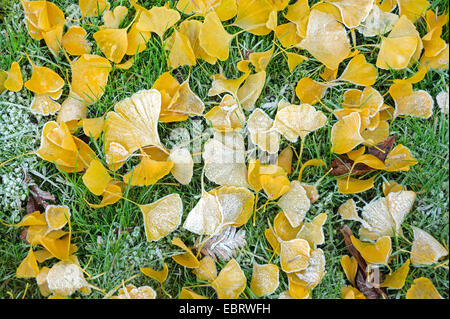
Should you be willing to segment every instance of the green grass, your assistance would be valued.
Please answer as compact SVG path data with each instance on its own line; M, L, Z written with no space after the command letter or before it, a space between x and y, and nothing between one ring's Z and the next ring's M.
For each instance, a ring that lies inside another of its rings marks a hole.
M78 247L76 254L85 270L93 276L103 274L90 283L108 292L132 275L139 275L130 282L136 286L149 285L156 289L159 297L166 298L155 281L140 274L139 267L162 268L163 262L169 263L169 275L164 287L170 295L177 297L182 287L202 284L190 270L177 265L170 257L180 252L170 241L178 236L188 245L193 245L196 236L180 227L168 236L156 242L147 243L141 213L138 207L125 200L98 210L91 208L83 201L98 202L98 198L90 193L81 180L82 174L62 174L50 163L38 160L31 175L42 189L52 192L57 198L57 204L68 205L72 213L73 241ZM326 241L321 247L325 253L327 272L322 281L312 292L312 298L341 298L340 288L348 283L340 265L340 256L348 254L340 228L347 223L356 234L359 226L356 222L344 222L337 214L338 207L352 197L360 210L367 203L383 195L382 188L383 181L393 180L418 193L415 205L403 224L404 236L412 241L411 226L416 226L430 233L438 240L448 244L449 230L449 128L449 118L435 106L433 116L426 120L408 117L396 119L391 127L391 134L397 134L397 143L407 146L419 163L408 172L390 173L384 172L376 178L375 188L360 194L348 195L338 193L335 178L327 176L319 185L320 199L311 208L307 215L307 221L324 212L329 215L324 230ZM12 61L20 61L21 66L27 65L25 51L34 62L54 69L64 77L69 65L63 54L55 59L49 52L44 43L31 39L24 26L22 7L14 1L0 0L0 69L8 69ZM145 51L138 55L132 68L126 71L112 70L103 98L89 108L88 117L99 117L114 104L140 90L149 89L160 74L169 70L166 61L167 54L158 38L154 35L149 42ZM239 37L239 51L236 40L232 40L229 60L212 65L202 61L191 70L190 87L205 103L207 111L220 100L207 94L212 82L210 76L219 72L221 66L227 78L235 78L240 75L235 66L240 59L240 52L269 50L272 45L273 34L262 38L244 32ZM29 247L20 240L21 229L0 225L0 298L10 298L9 293L17 297L22 296L28 283L26 298L41 298L40 292L34 280L15 278L15 270L26 255ZM317 80L322 69L320 62L313 59L298 66L291 75L288 70L287 59L280 53L268 64L266 85L256 107L283 99L299 103L295 93L295 85L300 78L308 75ZM256 228L249 221L244 227L247 234L247 246L240 250L236 258L250 283L253 262L267 263L273 254L267 249L269 245L262 234L267 227L267 219L272 220L280 210L277 205L269 205L267 209L258 215ZM200 178L203 164L195 164L193 181L189 185L177 187L156 185L131 189L123 195L140 204L147 204L171 193L180 193L184 207L183 221L200 197ZM328 115L328 125L307 137L302 161L321 157L329 167L335 155L330 152L330 130L336 119L318 103L315 107ZM443 298L449 298L448 269L428 267L412 267L403 290L387 290L391 298L403 298L414 279L423 276L430 278ZM434 97L449 84L447 72L433 70L414 88L426 90ZM175 128L186 128L194 137L197 132L191 119L185 122L158 125L161 141L169 148L174 146L168 135ZM379 77L375 86L382 94L386 93L392 79L410 76L418 69L415 65L411 70L403 70L399 72L379 71ZM412 246L402 238L394 238L393 243L393 259L389 266L396 270L410 255L399 249L410 250ZM329 89L323 101L326 106L333 109L340 107L344 90L355 86L345 85ZM89 18L81 23L88 33L88 39L93 45L92 53L102 55L93 40L92 35L102 23L100 18ZM1 160L37 149L39 142L37 138L25 148L18 146L13 149L1 150ZM326 172L320 168L309 168L304 171L303 182L314 183ZM275 298L288 288L286 275L280 271L280 286L269 298ZM88 142L101 159L105 160L101 140ZM378 50L361 48L370 63L375 63ZM189 68L182 67L172 72L180 81L187 78ZM0 207L0 218L11 223L19 220L11 218L11 212ZM209 297L217 296L211 287L201 287L194 291ZM432 1L432 8L438 7L448 13L448 1ZM40 127L53 117L37 118L30 114L30 120ZM364 39L357 33L357 43L377 43L377 38ZM139 1L142 6L162 5L166 1ZM55 2L64 12L71 2L59 0ZM24 88L21 93L29 104L33 94ZM128 161L120 173L129 171L137 162ZM123 27L131 22L134 10L130 9L127 19L121 23ZM121 4L130 8L129 1L110 1L113 7ZM274 118L277 109L273 106L265 110ZM93 291L88 298L102 298L102 293ZM265 196L261 191L258 206L266 202ZM160 182L175 182L171 175L164 178ZM247 297L254 297L248 286L244 292ZM205 128L209 125L202 117L197 118ZM205 180L207 190L217 186ZM280 150L290 144L283 138ZM448 40L448 24L442 36ZM43 264L50 267L56 260L50 260ZM0 95L0 101L6 101L6 92ZM394 105L387 94L385 103ZM276 255L272 262L279 265L279 259ZM220 261L217 266L219 270L226 264ZM72 297L86 298L79 292ZM29 78L31 70L27 69L25 80ZM294 172L290 180L296 179L298 172ZM2 103L0 108L13 107ZM293 147L298 151L300 144L296 143ZM67 96L68 90L67 84L63 96ZM423 22L419 28L423 36ZM238 29L228 28L229 33Z

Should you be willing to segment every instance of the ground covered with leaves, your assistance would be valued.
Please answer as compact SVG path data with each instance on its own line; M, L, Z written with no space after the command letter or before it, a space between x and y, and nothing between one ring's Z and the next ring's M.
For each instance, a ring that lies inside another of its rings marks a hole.
M106 297L135 298L449 298L448 259L449 216L448 1L351 1L226 0L208 1L66 1L0 1L0 261L0 298L102 298Z

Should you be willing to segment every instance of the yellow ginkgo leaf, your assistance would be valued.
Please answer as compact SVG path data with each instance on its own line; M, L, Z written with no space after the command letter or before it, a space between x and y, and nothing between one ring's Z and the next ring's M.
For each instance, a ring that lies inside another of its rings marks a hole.
M190 248L189 248L182 242L180 238L176 238L171 241L172 245L175 245L179 247L185 251L185 253L173 256L172 257L173 260L177 263L185 267L192 268L196 268L200 266L200 263L196 257L192 252ZM180 213L180 217L181 219L181 215Z
M393 149L391 151L387 156L385 160L385 164L386 166L385 170L390 172L401 171L409 171L410 167L415 165L419 162L414 158L412 156L409 149L401 144L399 144Z
M396 84L414 84L419 82L423 80L428 71L427 67L423 66L419 66L419 68L417 72L412 76L406 79L395 79L392 81ZM405 87L407 88L408 91L409 89L409 87ZM404 88L402 87L400 86L400 88Z
M351 285L355 285L355 279L358 268L358 264L355 258L345 255L341 257L340 263L348 280L353 284Z
M243 187L247 186L247 182L246 178L247 174L247 170L245 162L245 147L243 137L239 132L233 132L226 132L228 133L215 132L214 137L207 141L204 146L204 150L202 155L205 163L204 168L206 177L210 180L219 185L234 186Z
M200 45L199 36L203 23L198 20L184 20L179 26L178 31L184 34L188 38L193 51L196 58L205 60L209 63L214 64L217 62L217 57L213 57L208 54Z
M344 286L346 287L341 287L342 299L366 299L365 295L356 288L349 286Z
M158 271L151 268L140 268L140 271L146 276L156 280L162 285L166 280L168 275L168 267L166 263L164 263L163 268L162 270Z
M296 228L300 226L305 216L311 205L309 198L308 198L305 190L299 181L292 181L290 184L290 190L282 196L278 202L278 205L282 210L286 217L289 221L292 227Z
M272 48L267 51L261 52L254 52L250 53L249 58L251 62L255 68L255 71L258 72L265 71L273 55L275 47L273 45Z
M153 288L152 288L148 286L136 287L133 285L128 285L123 288L120 289L117 296L113 296L110 298L115 299L155 299L157 295Z
M223 216L221 209L219 205L215 196L210 194L206 192L202 192L202 196L198 202L194 207L189 213L182 227L192 232L200 235L202 234L213 235L220 230Z
M75 260L71 259L70 261L61 261L51 267L47 275L47 282L49 290L53 292L53 294L64 297L67 297L73 294L76 290L81 290L90 286L84 277L83 271L75 257Z
M30 106L31 111L36 114L45 115L43 116L53 115L59 111L62 105L52 99L46 94L38 95L39 94L35 95Z
M199 36L199 41L200 45L205 52L209 55L217 58L222 61L227 60L229 55L229 48L233 35L229 34L223 27L219 18L215 12L211 10L205 17L205 19L200 29Z
M313 105L320 101L323 97L329 85L318 82L311 79L307 77L303 77L305 78L300 79L296 87L296 94L299 98L302 103L310 104Z
M98 204L86 203L91 207L96 208L96 209L111 205L119 201L122 197L122 191L121 187L115 184L109 184L105 189L104 194L103 192L103 197L100 204Z
M116 29L119 28L121 22L126 16L128 12L128 9L124 6L118 6L111 10L105 11L103 14L103 19L104 25L102 25L106 28Z
M204 117L210 121L215 131L224 132L237 130L241 130L245 121L245 116L239 106L236 100L232 95L226 94L221 100L220 104L211 109Z
M310 247L307 241L303 239L293 239L293 240L281 242L280 255L280 262L282 270L287 273L291 273L306 269L309 264L310 254Z
M280 249L281 245L279 240L277 238L276 233L275 235L271 228L267 228L264 233L264 235L267 240L275 253L279 255L280 253Z
M213 96L221 94L226 92L231 94L237 98L237 93L239 88L249 75L251 71L247 71L240 77L236 79L228 79L222 74L216 74L212 76L213 80L211 88L208 92L208 96Z
M342 21L347 28L352 29L358 27L367 17L372 9L374 5L374 1L370 0L327 0L327 2L337 7L341 13Z
M394 192L404 191L408 190L402 185L394 181L384 181L382 187L383 193L385 197L388 196L389 193Z
M434 102L430 94L423 90L413 91L412 84L393 84L389 91L395 102L395 108L394 117L405 115L417 117L427 119L433 114L433 110Z
M189 77L185 81L178 86L176 94L176 99L172 100L168 107L168 111L177 113L186 114L190 116L201 115L203 113L205 106L202 100L198 96L194 94L189 85Z
M365 180L357 179L351 177L347 177L337 178L337 180L338 192L344 194L354 194L363 192L374 187L374 181L376 177L376 176L373 177Z
M382 38L381 48L378 56L376 64L378 68L385 69L402 69L406 67L409 63L417 47L417 39L414 37L388 38Z
M159 139L158 128L158 121L161 108L161 93L154 89L140 91L116 104L114 108L115 112L110 112L106 115L104 143L106 158L109 168L116 170L121 167L128 157L137 150L145 146L155 146L164 150ZM162 168L169 168L170 164L166 163L159 163ZM153 164L149 159L145 159L144 164ZM141 168L149 167L147 165L142 165Z
M194 269L193 273L197 275L198 279L210 282L214 281L217 277L217 271L214 259L213 258L209 256L204 256L199 262L199 267Z
M61 42L61 46L71 55L75 55L77 56L85 54L89 54L90 50L90 46L86 39L87 32L80 26L71 26L68 30L62 37Z
M196 64L196 57L188 37L180 32L175 30L172 36L173 40L173 44L170 48L169 61L172 68L176 68L180 66L187 65L191 65L191 66Z
M209 298L200 295L194 292L187 288L183 287L179 295L179 299L207 299Z
M47 267L42 267L42 268L39 273L36 277L36 283L38 284L39 290L42 296L45 297L49 296L51 293L50 289L48 287L47 279L48 271L51 269Z
M29 252L25 258L21 263L17 269L16 272L16 276L19 278L35 278L39 273L39 267L33 252L32 247L30 247Z
M49 1L28 1L22 0L21 2L24 8L25 18L26 25L30 35L33 39L40 40L44 38L44 33L54 29L56 26L65 24L65 19L63 11L59 7L53 3Z
M289 146L282 150L278 156L277 162L277 166L284 168L287 173L290 174L292 173L292 166L293 152L292 147Z
M303 62L308 60L308 58L302 55L296 54L298 53L287 52L288 59L288 63L289 71L292 73L297 66Z
M290 182L284 169L280 167L278 172L275 174L267 174L261 173L259 180L262 187L270 200L275 200L288 192L291 188Z
M260 265L254 262L253 266L252 279L251 278L250 288L254 294L258 297L266 296L271 294L278 288L279 284L279 270L277 266L273 264L268 264Z
M356 205L353 199L349 199L343 204L338 208L338 213L344 220L348 220L361 221L361 219L358 215L356 208Z
M274 129L285 136L290 141L294 143L296 142L299 136L303 140L310 133L319 129L325 125L327 120L326 116L321 111L317 111L314 107L308 104L296 105L292 104L283 108L277 112L274 125Z
M413 266L427 265L431 265L437 263L439 259L443 257L448 255L448 250L445 249L441 243L428 233L416 227L412 227L414 232L414 239L411 251L411 262Z
M86 118L82 120L83 131L85 135L89 137L91 136L95 139L96 139L100 136L103 131L104 127L104 117L102 116L103 117L91 118Z
M342 154L346 153L350 151L355 147L364 142L364 138L362 137L360 132L361 128L361 117L358 112L354 112L349 115L345 116L333 125L331 132L331 137L332 147L331 152L338 154Z
M371 64L367 62L365 56L362 54L358 54L350 60L346 68L338 79L338 80L351 82L351 83L362 86L370 86L374 84L376 80L377 76L377 71L375 67Z
M70 245L71 237L71 233L61 238L54 238L47 236L39 238L39 244L43 246L52 256L63 261L68 260L70 256L70 252L71 244Z
M88 17L97 16L99 15L106 10L110 9L110 5L108 1L104 0L79 0L79 5L82 13L82 17Z
M140 163L134 168L124 176L124 182L131 185L146 186L154 184L160 179L169 174L173 167L173 162L167 161L157 161L153 160L146 156L143 156Z
M327 213L322 213L317 216L310 222L305 222L302 227L298 233L296 237L298 238L307 240L311 248L315 249L318 245L322 245L325 241L324 233L322 228L326 221L327 217Z
M211 285L215 290L219 299L237 299L244 290L246 286L246 278L241 268L233 257L227 264L220 272L218 276L211 284Z
M13 62L10 67L9 71L6 72L6 78L4 82L3 81L3 85L7 90L16 92L21 90L23 86L23 81L19 64L17 62Z
M309 264L307 268L298 272L293 273L292 276L296 279L291 279L301 285L303 285L310 290L316 287L320 283L322 279L325 274L325 266L326 262L325 257L323 250L319 249L316 249L311 251L310 257Z
M128 45L127 30L126 28L120 29L105 28L92 34L100 49L105 55L107 59L115 63L120 63L122 59L126 53Z
M143 51L147 48L146 44L151 37L151 32L149 31L143 31L139 29L136 27L136 23L133 23L130 28L127 34L127 40L128 44L126 52L127 55L134 55L139 53Z
M260 95L263 90L265 84L266 78L266 71L262 71L257 73L249 75L246 79L244 83L239 89L237 93L237 98L240 102L241 106L247 110L251 110L254 106Z
M426 0L397 0L399 8L400 14L400 15L404 15L409 19L414 22L419 18L425 14L426 10L430 5L430 3Z
M155 6L148 10L142 12L139 16L136 26L139 30L153 32L157 34L161 39L165 31L172 27L174 24L180 20L180 14L175 10L168 8L165 6L159 7Z
M391 238L387 236L382 237L377 240L375 244L360 241L360 240L353 236L351 236L351 241L354 246L359 252L366 262L372 264L381 264L386 265L392 251Z
M442 299L444 298L440 295L430 279L423 277L415 279L412 285L408 290L406 294L406 299Z
M302 39L302 37L298 35L297 30L297 26L294 22L289 22L285 24L278 25L275 30L275 37L280 41L281 45L285 48L293 47L298 45Z
M449 61L449 46L447 43L445 47L439 54L435 55L437 56L429 57L423 55L420 60L420 64L430 69L448 69Z
M112 180L112 179L108 172L99 160L95 159L91 161L89 168L86 171L82 178L83 181L87 188L94 194L98 196L103 194L106 188Z
M306 192L307 196L312 204L313 204L318 201L319 197L319 193L317 189L316 185L307 184L305 183L301 183Z
M277 13L274 5L268 1L264 0L248 0L250 1L239 2L237 16L234 24L239 27L253 34L258 35L266 35L270 33L276 26Z
M190 152L187 148L176 148L171 150L170 154L167 160L173 163L173 166L171 172L175 179L180 183L184 185L189 184L192 178L193 174L193 168L194 162L192 156Z
M379 36L388 32L392 30L393 27L398 20L399 19L398 15L388 12L382 10L378 4L374 4L371 11L367 17L359 27L356 29L365 36L363 37L370 37ZM396 1L387 0L383 3L392 3L396 4Z
M273 223L273 229L275 232L278 238L283 241L288 241L296 238L296 236L303 224L301 224L297 227L292 227L288 219L287 219L285 214L281 211L275 217Z
M287 12L284 17L296 25L297 33L302 38L306 36L308 20L310 13L310 8L307 0L301 0L288 6Z
M46 67L33 65L33 70L32 77L24 84L27 89L37 94L41 94L52 93L59 91L64 85L64 81L57 73L50 69ZM53 99L60 98L57 97Z
M347 36L344 26L338 23L332 15L314 9L310 12L306 36L299 44L302 48L307 50L314 57L329 68L333 70L337 69L339 65L350 53L350 42Z
M190 0L179 0L176 7L179 11L189 15L195 12L198 13L203 16L204 15L209 11L213 9L217 8L221 1L219 0L194 0L196 1Z
M250 138L252 143L257 146L262 150L272 154L277 153L279 149L280 139L280 134L272 128L274 122L262 109L256 108L249 117L247 123L247 128L250 134Z
M71 216L69 208L66 206L64 206L48 205L45 210L45 217L48 227L48 231L52 231L61 229L67 224L70 217Z
M326 165L324 161L320 159L312 159L302 164L302 165L299 171L299 173L298 180L301 181L303 175L303 171L308 167L314 166L315 167L325 167L325 165Z
M310 298L310 293L311 289L307 288L305 284L297 279L296 273L288 273L289 290L288 291L289 296L294 299L306 299Z
M391 274L388 274L385 279L380 285L382 287L386 287L394 289L400 289L404 286L406 278L409 272L410 266L409 268L410 262L409 258L403 265Z
M46 44L50 51L55 57L58 56L59 52L61 48L61 43L63 34L63 30L64 24L62 23L52 27L52 28L47 31L43 31L42 34Z
M181 222L183 207L182 200L178 194L170 194L150 204L139 206L143 214L144 223L147 239L149 242L158 240L166 236L173 231L177 229Z
M217 14L221 21L224 21L229 20L235 17L237 13L238 7L237 0L221 0L220 3L214 10ZM210 0L207 2L211 2Z

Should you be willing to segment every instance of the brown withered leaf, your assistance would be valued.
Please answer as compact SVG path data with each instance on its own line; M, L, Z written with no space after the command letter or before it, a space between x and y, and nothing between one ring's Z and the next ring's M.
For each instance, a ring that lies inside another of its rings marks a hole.
M396 138L396 134L388 137L385 141L373 147L369 147L368 150L369 154L376 156L379 159L383 162L384 162L387 156L391 151L395 142Z
M353 160L352 160L345 154L336 158L332 161L331 166L332 170L329 175L332 176L339 176L344 175L349 173L351 168L353 164ZM359 164L356 164L352 171L351 175L356 176L364 174L368 172L373 171L373 169L365 164L361 163L357 163Z
M40 206L45 209L48 205L47 201L55 202L55 197L49 192L44 191L39 188L33 181L26 171L24 171L24 179L22 182L23 185L27 184L30 191L30 195L28 198L26 206L26 215L34 212L40 210Z
M202 247L202 242L198 239L194 246L198 249L201 248L201 252L203 255L212 257L216 261L218 258L225 261L230 261L234 256L235 258L237 250L245 246L246 245L245 230L243 229L237 230L237 227L229 226L217 235L213 236L206 241Z
M354 234L348 226L344 225L341 229L341 231L344 236L346 246L352 256L354 257L358 264L358 267L356 277L356 285L359 290L364 294L367 299L389 299L384 289L373 286L371 278L380 278L381 274L377 268L371 267L369 273L366 272L367 268L367 263L356 248L352 245L351 237Z

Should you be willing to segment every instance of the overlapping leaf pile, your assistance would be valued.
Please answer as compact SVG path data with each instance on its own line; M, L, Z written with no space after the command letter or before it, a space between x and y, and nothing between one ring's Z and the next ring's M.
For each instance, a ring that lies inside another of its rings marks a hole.
M96 209L124 200L124 191L132 187L146 187L171 174L177 183L188 185L193 177L194 162L189 149L184 147L166 148L158 133L159 123L181 122L195 116L204 117L214 130L214 136L206 142L202 156L204 162L200 198L186 217L180 194L169 194L152 203L139 204L147 241L158 241L180 227L198 236L196 255L179 237L171 241L182 252L171 257L178 265L192 269L199 279L208 282L219 298L238 298L247 287L247 279L232 250L246 244L236 244L224 257L229 262L217 273L214 253L199 259L201 252L213 250L218 238L225 238L223 233L247 224L253 215L253 224L259 211L269 205L282 209L268 225L264 234L274 255L266 264L254 263L249 289L257 297L272 295L279 287L279 268L288 276L289 288L279 297L307 299L326 273L325 252L319 247L326 242L322 228L331 212L309 217L308 211L319 199L319 178L314 185L301 182L303 171L309 166L326 167L325 161L319 158L301 162L305 140L330 125L330 153L337 154L329 172L337 181L337 191L344 194L360 193L373 188L377 175L383 172L405 172L418 163L413 156L414 151L401 144L394 145L395 137L390 135L390 125L398 118L410 116L426 119L433 114L433 99L427 91L413 89L432 69L448 69L449 45L440 36L449 16L428 10L428 1L325 0L310 6L307 0L254 0L178 1L176 5L146 8L130 0L132 8L121 6L113 8L105 0L79 0L83 18L101 16L104 24L90 37L81 26L65 28L65 14L51 1L22 1L28 33L34 40L43 40L53 56L65 54L70 64L71 83L63 101L59 102L66 84L61 75L50 68L32 63L32 75L24 84L19 64L14 61L8 71L0 71L0 90L20 91L23 85L36 95L30 106L32 112L45 116L56 115L56 121L48 121L42 130L41 144L35 155L52 163L62 172L81 175L86 188L101 199L97 204L86 203ZM365 286L376 265L388 265L392 251L391 237L402 234L402 223L413 205L417 194L393 183L385 186L385 197L376 199L364 208L360 218L352 198L338 209L343 219L360 222L359 239L351 235L351 245L359 258L343 256L341 264L352 286L342 287L343 298L364 298L374 292ZM48 206L44 213L36 212L28 215L16 226L27 227L30 252L16 272L19 277L35 278L44 296L66 297L78 290L87 293L92 286L88 284L75 256L76 247L71 242L70 214L67 207ZM168 71L160 75L149 90L142 90L119 102L101 117L87 118L88 108L95 108L115 70L125 72L133 66L135 57L145 51L151 37L158 37L167 52ZM180 83L170 71L184 66L195 67L202 61L213 65L229 59L231 42L244 32L260 37L274 37L270 50L248 53L235 65L241 76L228 79L222 71L213 75L208 97L219 102L205 113L205 102L190 89L190 75ZM322 66L321 80L305 77L298 79L295 90L299 103L280 101L273 119L256 103L266 87L268 66L279 53L285 55L290 73L300 64L318 61ZM413 266L436 263L449 252L423 230L414 227L414 236L410 261L386 276L378 288L402 289L411 262ZM157 298L157 293L149 286L123 285L105 295L114 298ZM407 292L407 298L440 297L428 279L418 278ZM329 89L351 85L340 98L341 106L331 111L322 101ZM356 39L375 38L379 40L376 65L367 62L363 43L356 44ZM250 146L244 142L247 133L253 146L266 154L279 156L276 164L248 156ZM168 275L168 266L165 262L163 270L140 268L143 274L158 281L162 290ZM80 138L81 132L93 141L97 140L104 147L99 154ZM186 286L179 294L179 298L205 298ZM136 156L140 162L127 173L123 168L125 163ZM437 100L443 111L448 108L448 92ZM393 70L405 77L386 81L384 75ZM50 258L61 260L50 268L37 265ZM204 177L218 186L208 191L203 184ZM426 23L426 34L421 35L417 27L419 21ZM104 56L89 53L95 42ZM121 28L130 11L135 11L130 24ZM298 144L300 148L295 169L291 164ZM258 195L268 199L262 207L258 207ZM401 71L408 68L418 71L410 76ZM280 152L280 144L285 141L290 144ZM384 85L376 87L382 73ZM69 221L69 232L61 231ZM272 260L277 255L279 267Z

